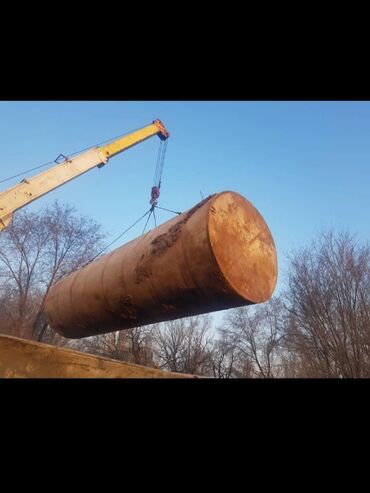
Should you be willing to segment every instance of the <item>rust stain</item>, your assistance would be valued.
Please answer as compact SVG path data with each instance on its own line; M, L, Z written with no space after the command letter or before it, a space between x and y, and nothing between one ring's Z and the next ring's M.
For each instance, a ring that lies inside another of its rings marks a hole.
M152 248L150 252L150 256L159 257L175 244L181 234L182 228L197 210L207 203L215 194L209 196L191 209L175 224L169 228L167 232L158 236L151 241ZM145 258L143 254L135 269L136 279L136 284L139 284L147 279L151 276L151 270L150 266L152 261L150 257Z
M146 260L145 261L145 256L143 255L140 260L135 269L136 279L136 284L140 284L143 281L150 277L151 274L150 269L150 261Z
M128 295L129 296L122 297L119 301L119 305L123 313L121 314L125 317L123 318L127 318L130 320L136 320L137 318L137 310L135 306L132 301L132 296Z
M177 222L176 224L169 228L168 232L160 235L154 239L151 243L153 247L151 251L151 255L159 257L169 248L173 246L181 234L182 228L197 210L199 209L217 194L214 194L209 196L205 199L199 203L187 212L182 219Z
M168 248L172 247L177 240L179 236L181 231L182 225L181 223L177 223L169 229L167 233L162 234L155 238L151 243L153 247L150 255L160 257Z

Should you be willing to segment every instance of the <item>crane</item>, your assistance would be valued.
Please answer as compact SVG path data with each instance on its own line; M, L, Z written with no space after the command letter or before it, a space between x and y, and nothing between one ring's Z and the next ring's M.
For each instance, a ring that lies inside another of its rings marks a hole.
M18 184L0 193L0 231L4 230L10 223L14 212L55 189L90 170L95 167L102 167L107 164L108 160L112 157L156 135L163 141L167 140L170 134L160 120L156 119L151 124L123 136L104 145L94 147L71 158L61 155L65 160L61 163L56 165L44 172L30 178L24 179Z

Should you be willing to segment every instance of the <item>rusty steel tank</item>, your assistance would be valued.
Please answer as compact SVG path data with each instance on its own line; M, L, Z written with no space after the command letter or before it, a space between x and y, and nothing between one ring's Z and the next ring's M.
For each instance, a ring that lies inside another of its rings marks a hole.
M277 280L277 259L275 245L269 229L262 216L252 204L238 193L227 191L210 196L191 209L104 256L58 282L51 289L46 299L45 312L51 327L64 336L70 338L80 338L224 309L265 302L272 296Z

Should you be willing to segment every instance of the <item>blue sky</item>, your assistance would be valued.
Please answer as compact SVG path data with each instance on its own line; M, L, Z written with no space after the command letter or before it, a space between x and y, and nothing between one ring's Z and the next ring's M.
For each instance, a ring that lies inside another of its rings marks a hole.
M171 134L166 157L160 206L182 211L191 207L201 199L200 191L205 195L225 190L237 191L250 200L263 215L271 230L277 247L280 269L277 293L282 288L286 264L284 257L291 249L308 243L321 228L332 227L356 232L364 240L369 240L370 182L370 102L161 102L133 102L0 102L0 179L54 159L61 153L67 154L146 125L156 118L162 119ZM91 216L105 227L113 239L147 210L159 142L155 137L111 159L108 165L100 170L95 169L30 205L30 209L36 210L42 205L55 199L74 205L80 213ZM139 225L120 241L115 247L139 235L144 225ZM158 222L163 222L172 216L158 210ZM0 185L1 191L20 179Z

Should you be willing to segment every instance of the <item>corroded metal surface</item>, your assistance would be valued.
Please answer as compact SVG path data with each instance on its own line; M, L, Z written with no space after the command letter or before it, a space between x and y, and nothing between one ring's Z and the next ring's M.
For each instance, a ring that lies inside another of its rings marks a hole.
M270 232L262 217L252 204L240 195L233 192L223 192L209 197L188 211L112 252L59 282L51 289L47 298L45 311L51 326L66 337L77 338L123 329L250 304L266 302L273 293L277 279L277 262L275 246Z
M112 359L88 354L64 348L58 347L14 337L0 335L0 378L201 378L194 375L182 374L164 371L139 365L121 362Z

